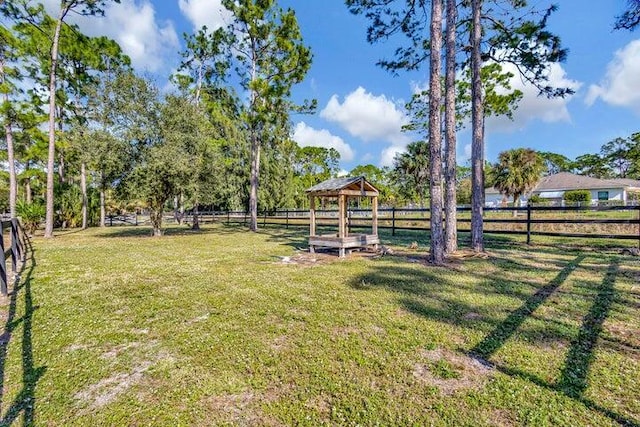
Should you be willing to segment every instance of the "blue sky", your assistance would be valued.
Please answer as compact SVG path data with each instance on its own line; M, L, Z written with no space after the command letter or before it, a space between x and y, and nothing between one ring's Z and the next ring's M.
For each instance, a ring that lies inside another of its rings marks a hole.
M495 161L499 152L509 148L524 147L560 153L572 158L582 154L598 152L603 144L618 136L625 137L640 130L640 32L612 31L614 19L624 8L626 0L585 1L575 0L555 0L560 9L550 19L550 30L561 36L563 43L570 50L567 62L553 67L550 77L552 83L572 86L576 94L563 100L550 100L538 97L536 91L515 78L511 84L526 93L515 113L515 120L489 119L487 123L486 152L488 160ZM389 165L395 153L402 150L413 138L400 132L400 127L407 119L403 106L417 86L425 85L429 70L394 76L374 65L379 59L390 56L397 41L373 45L366 43L367 19L349 13L342 0L281 0L281 5L296 10L304 39L314 53L314 62L306 80L294 90L294 99L316 98L319 110L314 115L293 117L294 129L293 137L302 145L317 145L336 148L342 155L341 167L347 171L359 164ZM137 70L153 76L161 87L167 84L167 77L177 66L182 45L182 33L191 31L206 23L210 29L220 25L230 17L220 9L220 0L122 0L121 4L108 6L106 17L77 20L84 32L94 35L105 34L117 40L131 57ZM459 133L458 160L462 165L468 157L470 138L468 130ZM57 0L44 0L47 7L54 11Z

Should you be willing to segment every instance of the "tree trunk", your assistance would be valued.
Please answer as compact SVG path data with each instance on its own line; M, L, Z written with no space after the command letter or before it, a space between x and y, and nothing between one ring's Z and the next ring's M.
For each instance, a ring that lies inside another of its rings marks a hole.
M162 222L163 210L162 208L163 204L160 204L159 207L150 209L150 220L152 227L152 236L157 237L162 236L162 228L161 230Z
M179 198L179 214L180 218L179 223L181 225L184 223L185 213L184 197L184 193L182 192L181 191Z
M65 173L65 162L63 153L58 153L58 170L59 182L63 184L64 184L66 180Z
M250 219L250 230L254 232L258 230L258 206L257 202L258 194L259 174L260 158L260 145L258 137L254 131L251 137L251 161L250 184L250 197L249 201Z
M513 205L514 209L513 212L513 216L514 218L517 217L518 213L517 206L518 208L517 203L520 196L519 194L514 194L513 199Z
M474 252L484 252L483 223L484 193L484 111L481 74L481 38L482 34L481 23L481 16L482 0L472 0L472 30L470 34L470 42L472 50L472 161L472 201L471 224L471 247Z
M445 218L445 253L450 254L457 250L457 201L456 192L457 164L456 159L457 149L456 126L456 75L456 36L457 8L455 0L447 0L446 5L446 47L445 106L445 200L444 204Z
M55 142L56 84L56 76L58 61L58 49L61 29L64 17L67 11L63 8L57 21L51 49L51 59L49 81L49 121L48 125L49 133L48 149L47 172L46 201L45 229L44 238L53 238L54 214L54 173L55 151Z
M7 158L9 169L9 199L10 217L15 219L16 215L17 191L17 186L15 164L15 159L13 141L12 122L9 116L10 112L7 113L6 121L4 126L6 143L7 145ZM6 82L5 73L4 61L0 59L0 83ZM4 93L3 99L5 104L9 105L9 97L7 93Z
M86 164L82 161L81 166L80 182L82 197L82 229L86 229L88 226L88 199L87 195L86 174Z
M5 131L9 171L9 196L10 218L16 218L17 191L16 173L15 164L15 159L13 141L13 134L11 124L7 119L5 126Z
M193 214L193 219L192 230L200 230L199 219L198 201L196 200L194 205Z
M26 180L25 181L25 199L28 204L32 203L32 191L30 183L31 178L27 176ZM25 172L29 170L30 168L30 163L28 160L25 164Z
M106 227L106 200L105 193L104 178L104 174L105 173L101 172L100 189L100 227Z
M443 206L442 181L442 127L441 106L442 98L441 77L442 33L442 0L432 0L430 32L431 36L430 59L429 121L430 165L430 226L431 230L430 257L431 262L438 265L444 262Z
M174 208L174 217L178 225L182 225L183 220L182 216L180 212L180 202L179 197L177 194L174 198L173 204Z

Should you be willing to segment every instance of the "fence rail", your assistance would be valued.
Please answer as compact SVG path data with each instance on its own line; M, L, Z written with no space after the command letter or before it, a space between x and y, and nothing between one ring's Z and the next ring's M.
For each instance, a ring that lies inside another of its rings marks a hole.
M0 221L0 293L4 296L8 296L7 267L7 258L11 258L11 270L13 274L17 274L19 261L24 262L26 255L25 233L18 220L14 218L10 220ZM5 242L5 238L8 238L8 242ZM8 236L4 236L7 231Z
M523 207L487 207L483 208L484 233L489 234L524 235L530 244L533 236L543 236L577 238L597 238L606 239L637 240L640 249L640 206L599 206L595 207L575 206L527 206ZM398 231L429 230L430 217L428 208L384 208L378 210L378 228L390 230L393 236ZM261 211L258 216L259 224L289 227L309 227L309 210L295 210ZM220 222L230 224L248 224L251 215L243 211L207 211L198 213L200 223ZM371 209L353 209L348 211L348 228L353 229L370 228L372 219ZM316 219L318 227L335 227L338 216L338 209L316 209ZM458 228L462 233L471 231L465 225L471 223L471 207L458 207ZM143 216L118 218L112 217L110 225L123 224L148 224L148 220ZM166 222L177 222L174 214L167 214L164 218ZM194 217L188 212L183 219L186 223L192 223Z

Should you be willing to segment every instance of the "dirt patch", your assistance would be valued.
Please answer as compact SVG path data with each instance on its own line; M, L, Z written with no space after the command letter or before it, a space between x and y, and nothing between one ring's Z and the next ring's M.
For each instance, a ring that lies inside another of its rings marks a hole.
M283 425L273 418L266 415L259 407L261 403L266 403L276 400L278 397L260 396L250 391L246 391L241 393L215 396L207 398L207 405L213 414L213 420L235 425L250 426L279 426ZM209 418L208 422L213 421ZM274 393L279 396L278 392Z
M490 412L488 416L488 420L490 425L497 427L507 427L517 425L517 418L507 411L505 410L497 409Z
M299 265L309 267L331 263L336 261L337 257L324 253L318 253L298 252L291 256L284 256L280 257L276 264L293 265Z
M95 384L90 385L86 389L79 392L75 395L76 399L88 404L88 409L98 409L108 404L121 394L134 385L140 382L144 374L152 364L150 361L145 361L135 367L133 371L128 373L119 373L104 379Z
M108 351L103 353L100 357L103 359L115 359L118 355L131 349L137 348L141 346L139 342L132 342L130 343L122 344L114 347Z
M336 327L332 328L332 332L331 330L333 336L338 336L343 337L351 335L357 335L361 333L360 329L348 326L344 326L346 327Z
M318 395L320 396L315 396L306 402L305 406L311 410L315 411L319 414L322 419L327 420L331 413L331 408L330 397L322 395Z
M386 330L382 327L376 325L372 325L374 326L371 326L371 331L376 335L384 335L386 334Z
M284 350L288 347L288 337L284 335L282 336L276 337L273 341L271 345L271 347L273 350L278 352Z
M190 325L191 324L199 323L205 321L209 318L210 314L208 313L206 313L202 315L192 319L188 320L186 323Z
M482 319L483 316L481 314L474 312L467 312L463 317L464 319L469 320L477 320Z
M476 389L483 387L487 380L493 375L494 369L486 363L473 357L444 349L438 349L434 350L423 350L420 354L420 362L414 365L413 374L415 378L438 388L441 393L445 395L451 395L461 390Z
M273 383L265 390L260 392L251 390L246 390L240 393L212 396L205 398L204 403L209 410L209 418L202 424L227 424L245 426L280 426L284 425L270 415L265 414L260 405L272 403L291 393L295 386L287 383Z

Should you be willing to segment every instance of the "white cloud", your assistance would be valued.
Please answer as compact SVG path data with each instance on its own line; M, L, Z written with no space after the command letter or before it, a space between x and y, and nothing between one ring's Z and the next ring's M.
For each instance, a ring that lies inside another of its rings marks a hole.
M184 16L192 23L195 30L198 30L204 26L213 31L224 26L230 22L232 13L222 6L221 0L178 0L179 7Z
M340 153L341 159L342 161L349 162L354 159L354 152L350 146L346 143L340 137L333 135L328 131L324 129L318 130L309 126L304 122L300 122L295 126L292 138L301 146L311 146L329 148L333 148Z
M405 145L410 140L401 130L402 126L407 123L407 118L402 108L394 102L383 95L376 96L367 92L363 87L359 87L346 96L343 103L340 103L337 95L333 95L325 108L321 111L320 116L327 120L338 124L352 135L367 141L378 140L387 141L399 145Z
M69 14L69 22L77 24L84 33L91 36L106 36L118 42L124 52L131 58L133 66L138 69L153 72L157 72L163 68L168 56L175 54L179 46L178 36L171 22L157 23L154 6L147 0L138 1L134 0L122 0L121 4L111 2L106 5L104 17L86 17L73 14ZM60 9L59 0L45 0L44 4L48 12L56 16Z
M380 167L389 166L393 166L393 161L395 157L398 153L406 152L406 145L391 145L382 151L380 161Z
M562 122L570 122L571 118L567 105L574 95L570 95L563 98L548 98L543 95L539 95L539 90L533 85L523 80L514 65L509 64L502 64L503 70L514 74L510 82L512 89L522 91L523 96L513 114L513 121L506 116L488 117L486 121L487 132L500 132L520 130L526 127L531 121L540 120L547 123ZM561 65L554 63L549 66L548 84L553 87L567 87L577 91L583 83L569 79Z
M629 42L623 49L617 51L612 61L608 64L607 71L605 76L599 85L591 85L585 100L588 105L592 105L598 98L611 105L631 108L640 115L640 39Z

